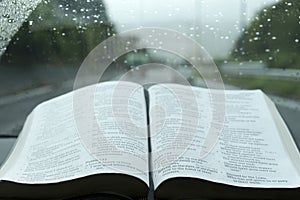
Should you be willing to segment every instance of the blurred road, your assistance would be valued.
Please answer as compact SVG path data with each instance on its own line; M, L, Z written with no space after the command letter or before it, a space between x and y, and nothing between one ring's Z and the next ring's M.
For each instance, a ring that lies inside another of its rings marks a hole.
M256 76L260 77L262 76L266 77L270 77L278 79L299 80L300 82L300 70L298 69L280 69L268 68L262 64L258 63L254 62L256 63L245 63L241 65L234 63L229 63L224 65L220 68L223 74L238 76Z
M71 90L72 88L72 81L76 75L77 69L76 67L64 66L22 66L0 66L0 78L1 82L0 87L0 135L12 135L17 136L23 124L26 117L36 105L43 101Z
M54 97L65 93L72 90L73 82L71 81L67 81L57 85L49 85L41 87L23 91L16 95L9 95L0 97L0 135L13 136L17 136L19 133L22 127L27 115L32 111L32 109L40 103Z

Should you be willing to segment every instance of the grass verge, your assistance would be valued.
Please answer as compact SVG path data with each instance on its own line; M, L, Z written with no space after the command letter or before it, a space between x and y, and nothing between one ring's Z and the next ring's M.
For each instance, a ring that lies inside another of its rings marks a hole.
M244 76L242 77L230 76L226 76L228 77L223 77L223 80L225 84L237 86L244 89L260 89L264 91L266 93L284 97L293 99L298 100L300 100L300 81L294 80L285 80L266 77L248 77Z

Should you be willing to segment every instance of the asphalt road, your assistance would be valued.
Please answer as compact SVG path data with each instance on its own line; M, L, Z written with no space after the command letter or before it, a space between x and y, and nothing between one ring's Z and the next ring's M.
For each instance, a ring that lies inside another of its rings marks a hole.
M5 96L0 98L0 127L1 127L0 131L0 135L11 136L17 136L19 133L22 127L27 115L32 111L35 106L42 102L72 90L72 82L65 82L59 85L51 85L24 91L16 95L11 95Z

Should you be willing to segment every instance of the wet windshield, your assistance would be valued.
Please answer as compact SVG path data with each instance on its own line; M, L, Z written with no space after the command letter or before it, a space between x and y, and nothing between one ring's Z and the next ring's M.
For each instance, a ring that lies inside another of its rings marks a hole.
M21 0L17 1L3 0L0 3L0 77L1 81L0 90L0 120L1 128L0 135L7 136L17 136L23 124L26 117L38 103L73 89L73 84L77 71L90 52L99 44L109 38L125 32L151 27L166 33L171 30L191 39L203 47L216 64L226 88L261 89L269 95L276 104L296 139L300 142L300 125L296 122L300 115L300 2L296 0L234 0L230 1L222 0L188 0L184 1L174 0L159 1L155 0L140 1L136 0L115 0L111 1L101 0L72 1L66 0ZM171 49L180 49L187 44L182 40L172 40L156 41L153 48L143 48L125 52L116 57L107 69L101 81L118 79L121 75L129 71L134 71L138 79L142 79L161 76L160 79L172 81L172 75L160 72L149 64L146 71L140 70L140 66L151 63L159 63L171 67L181 74L190 84L203 86L203 79L200 74L195 71L191 62L180 55L160 47L167 47ZM117 49L123 45L142 46L141 42L145 36L151 38L151 33L146 36L138 31L123 35L120 44L115 44L113 49ZM186 52L193 54L193 49L186 48ZM197 56L191 58L197 60Z

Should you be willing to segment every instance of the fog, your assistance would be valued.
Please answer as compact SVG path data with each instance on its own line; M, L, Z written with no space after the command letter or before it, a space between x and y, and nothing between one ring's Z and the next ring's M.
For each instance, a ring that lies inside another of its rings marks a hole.
M235 41L240 34L243 27L247 26L259 10L268 5L278 2L280 0L197 0L186 0L182 1L178 0L145 0L141 1L137 0L118 0L108 1L105 2L109 16L120 32L140 27L149 27L169 28L186 34L197 41L206 48L206 49L214 58L221 58L227 56Z

